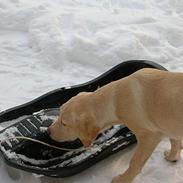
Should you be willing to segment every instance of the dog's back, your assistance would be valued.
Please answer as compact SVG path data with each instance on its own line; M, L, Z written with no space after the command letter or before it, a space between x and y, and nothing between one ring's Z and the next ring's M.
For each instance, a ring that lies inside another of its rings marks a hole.
M160 129L161 129L164 134L170 137L182 139L183 137L183 74L181 73L170 72L166 71L162 71L155 69L143 69L132 75L132 78L136 79L142 92L140 96L142 97L142 104L145 112L148 116L151 121Z

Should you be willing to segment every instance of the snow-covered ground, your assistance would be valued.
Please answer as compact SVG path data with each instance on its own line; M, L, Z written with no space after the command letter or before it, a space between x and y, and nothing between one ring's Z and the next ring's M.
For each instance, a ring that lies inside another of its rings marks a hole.
M0 110L2 110L24 103L46 92L56 88L82 83L96 77L103 72L124 60L137 59L146 59L155 61L173 71L183 71L183 0L118 0L64 0L0 0L0 106ZM134 151L134 146L124 151L120 152L101 162L82 173L72 177L64 179L36 178L31 174L21 172L21 178L16 181L9 178L3 163L0 161L0 180L4 183L38 183L42 182L47 183L109 183L113 177L126 169L129 161ZM169 146L166 140L158 146L153 155L149 160L141 173L134 182L137 183L143 183L147 182L154 183L179 183L183 182L183 160L175 164L168 163L163 158L163 151Z

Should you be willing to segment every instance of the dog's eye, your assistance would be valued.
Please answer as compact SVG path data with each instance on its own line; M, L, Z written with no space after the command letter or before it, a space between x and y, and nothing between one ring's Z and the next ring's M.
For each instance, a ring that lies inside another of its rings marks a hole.
M63 126L66 126L66 124L62 123Z
M61 119L61 125L66 126L66 125Z

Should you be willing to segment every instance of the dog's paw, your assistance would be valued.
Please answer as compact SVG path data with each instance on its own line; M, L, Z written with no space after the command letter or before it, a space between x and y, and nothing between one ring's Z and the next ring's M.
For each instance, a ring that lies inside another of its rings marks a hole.
M180 152L174 153L176 154L171 153L171 151L170 150L166 150L164 153L165 158L167 161L174 162L178 162L176 161L180 160Z
M130 177L126 177L123 173L123 175L119 175L113 178L112 182L110 183L131 183L130 179L128 178Z
M114 177L111 183L122 183L121 180L121 175Z

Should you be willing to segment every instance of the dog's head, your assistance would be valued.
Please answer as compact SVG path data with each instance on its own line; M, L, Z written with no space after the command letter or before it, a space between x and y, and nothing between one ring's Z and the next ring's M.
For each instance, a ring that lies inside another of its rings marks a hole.
M76 96L71 99L60 108L60 113L58 118L48 129L51 138L55 140L60 142L67 141L71 141L76 139L79 138L85 147L89 147L90 146L92 142L97 136L100 130L95 119L95 115L92 113L91 106L92 101L91 96L90 98L91 93L83 92Z

